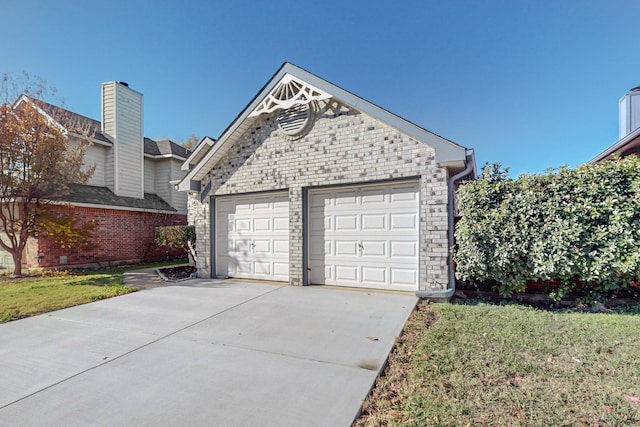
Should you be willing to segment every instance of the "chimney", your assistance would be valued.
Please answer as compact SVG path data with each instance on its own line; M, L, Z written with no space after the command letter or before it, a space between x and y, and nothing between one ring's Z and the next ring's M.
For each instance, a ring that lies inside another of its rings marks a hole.
M640 86L638 86L633 88L619 100L619 137L620 140L640 127Z
M113 139L113 148L109 153L106 167L107 185L116 195L138 198L144 198L144 173L143 168L144 164L143 107L143 95L129 87L128 83L113 81L104 83L101 87L102 99L102 131Z

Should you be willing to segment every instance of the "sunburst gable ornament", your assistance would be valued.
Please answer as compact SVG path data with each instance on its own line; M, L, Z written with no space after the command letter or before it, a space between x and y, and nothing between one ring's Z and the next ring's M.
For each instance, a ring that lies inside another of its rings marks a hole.
M248 117L254 117L264 113L270 113L279 109L286 110L297 105L307 105L313 102L324 100L333 97L328 93L323 91L307 83L302 81L287 73L275 87L254 110Z

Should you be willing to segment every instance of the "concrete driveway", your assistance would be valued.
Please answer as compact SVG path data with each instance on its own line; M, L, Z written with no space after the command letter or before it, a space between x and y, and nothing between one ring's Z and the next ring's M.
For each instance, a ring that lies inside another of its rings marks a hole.
M90 425L129 426L189 425L224 426L348 426L352 422L417 300L413 295L317 287L296 287L247 281L195 279L171 286L162 286L107 300L75 307L0 325L0 425L23 426L86 426Z

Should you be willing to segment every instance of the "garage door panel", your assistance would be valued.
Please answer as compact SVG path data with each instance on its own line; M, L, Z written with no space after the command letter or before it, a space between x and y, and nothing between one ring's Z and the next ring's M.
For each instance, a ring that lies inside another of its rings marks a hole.
M272 203L268 202L256 202L258 203L253 203L253 210L256 211L269 211L273 210L273 206Z
M407 285L414 285L417 281L417 271L412 269L403 269L394 268L390 269L391 277L392 282L395 283Z
M229 246L229 251L232 252L241 253L245 253L249 251L250 243L246 240L233 240Z
M418 281L419 197L418 183L356 187L348 190L338 189L326 189L309 192L309 264L312 272L309 276L310 283L370 287L390 289L417 290Z
M334 220L335 222L335 231L358 231L358 219L357 215L342 215L340 216L335 216Z
M244 261L238 261L232 264L235 268L233 270L235 273L240 274L251 274L252 272L252 266L251 262Z
M418 201L418 194L415 190L415 186L396 186L390 193L391 202L410 201Z
M273 231L278 232L286 232L288 235L289 227L289 221L288 216L286 217L279 217L273 218Z
M395 214L391 213L390 218L391 230L412 230L416 229L417 223L417 214Z
M289 264L287 263L282 263L274 262L273 265L274 276L279 277L288 277L289 273Z
M271 263L265 262L259 262L259 261L254 263L255 268L254 273L257 275L265 275L267 276L272 275Z
M271 218L255 218L253 221L253 231L260 232L266 232L271 231L272 227L271 226Z
M289 269L289 209L288 194L261 195L224 198L216 199L216 273L237 277L284 281L288 281Z
M344 240L340 241L335 241L335 249L336 247L335 255L340 256L356 256L358 251L358 242L354 240Z
M230 231L241 232L251 231L251 219L235 218L233 222L233 225Z
M271 248L271 241L269 240L261 240L255 239L252 243L253 253L256 254L270 254L272 253Z
M362 246L362 257L387 257L387 241L363 241L361 242Z
M385 195L376 190L363 190L362 193L362 203L363 205L367 204L376 203L384 203L385 201Z
M274 248L273 252L274 254L287 255L288 257L289 251L289 241L287 240L274 240L273 243L273 248Z
M380 267L362 267L362 276L363 282L368 283L375 283L381 285L386 285L388 282L387 277L387 269Z
M249 212L253 210L253 208L250 203L251 202L247 199L243 199L245 200L238 200L230 203L229 205L231 210L240 213L245 212Z
M356 191L344 191L338 192L334 200L333 204L337 206L342 206L347 205L351 206L356 205L357 201L357 195Z
M386 230L386 223L387 223L386 219L387 215L383 214L362 214L362 231L382 231Z
M414 241L390 241L390 253L391 257L417 257L417 243Z
M340 281L347 283L358 283L358 266L346 266L342 265L335 267L335 280Z

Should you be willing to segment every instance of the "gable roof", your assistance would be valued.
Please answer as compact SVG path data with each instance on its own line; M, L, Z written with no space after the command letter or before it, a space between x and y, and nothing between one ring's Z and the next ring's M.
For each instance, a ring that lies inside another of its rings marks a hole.
M103 145L113 145L113 139L106 134L102 132L102 126L101 122L44 101L36 100L23 95L16 104L24 99L37 102L37 106L47 115L52 119L59 117L64 117L72 123L76 124L80 127L88 130L91 136L91 139ZM164 139L157 141L144 136L144 154L150 157L174 157L184 161L191 153L189 150L174 142L168 139Z
M31 102L35 104L38 109L52 120L63 117L71 123L79 127L87 130L91 135L93 139L102 144L112 145L112 139L102 132L101 122L44 101L32 98L26 95L22 95L14 105L14 107L19 105L22 102Z
M410 136L435 148L436 162L442 166L448 166L463 168L466 160L467 149L455 143L414 124L337 86L305 70L286 61L244 109L213 143L192 169L179 184L179 191L188 191L191 186L191 181L200 181L217 162L223 157L239 136L252 127L260 113L272 111L278 107L273 98L279 89L279 85L287 84L292 80L303 83L307 88L306 96L321 99L332 97L343 103L391 126ZM197 148L184 164L184 169L188 169L193 163Z

